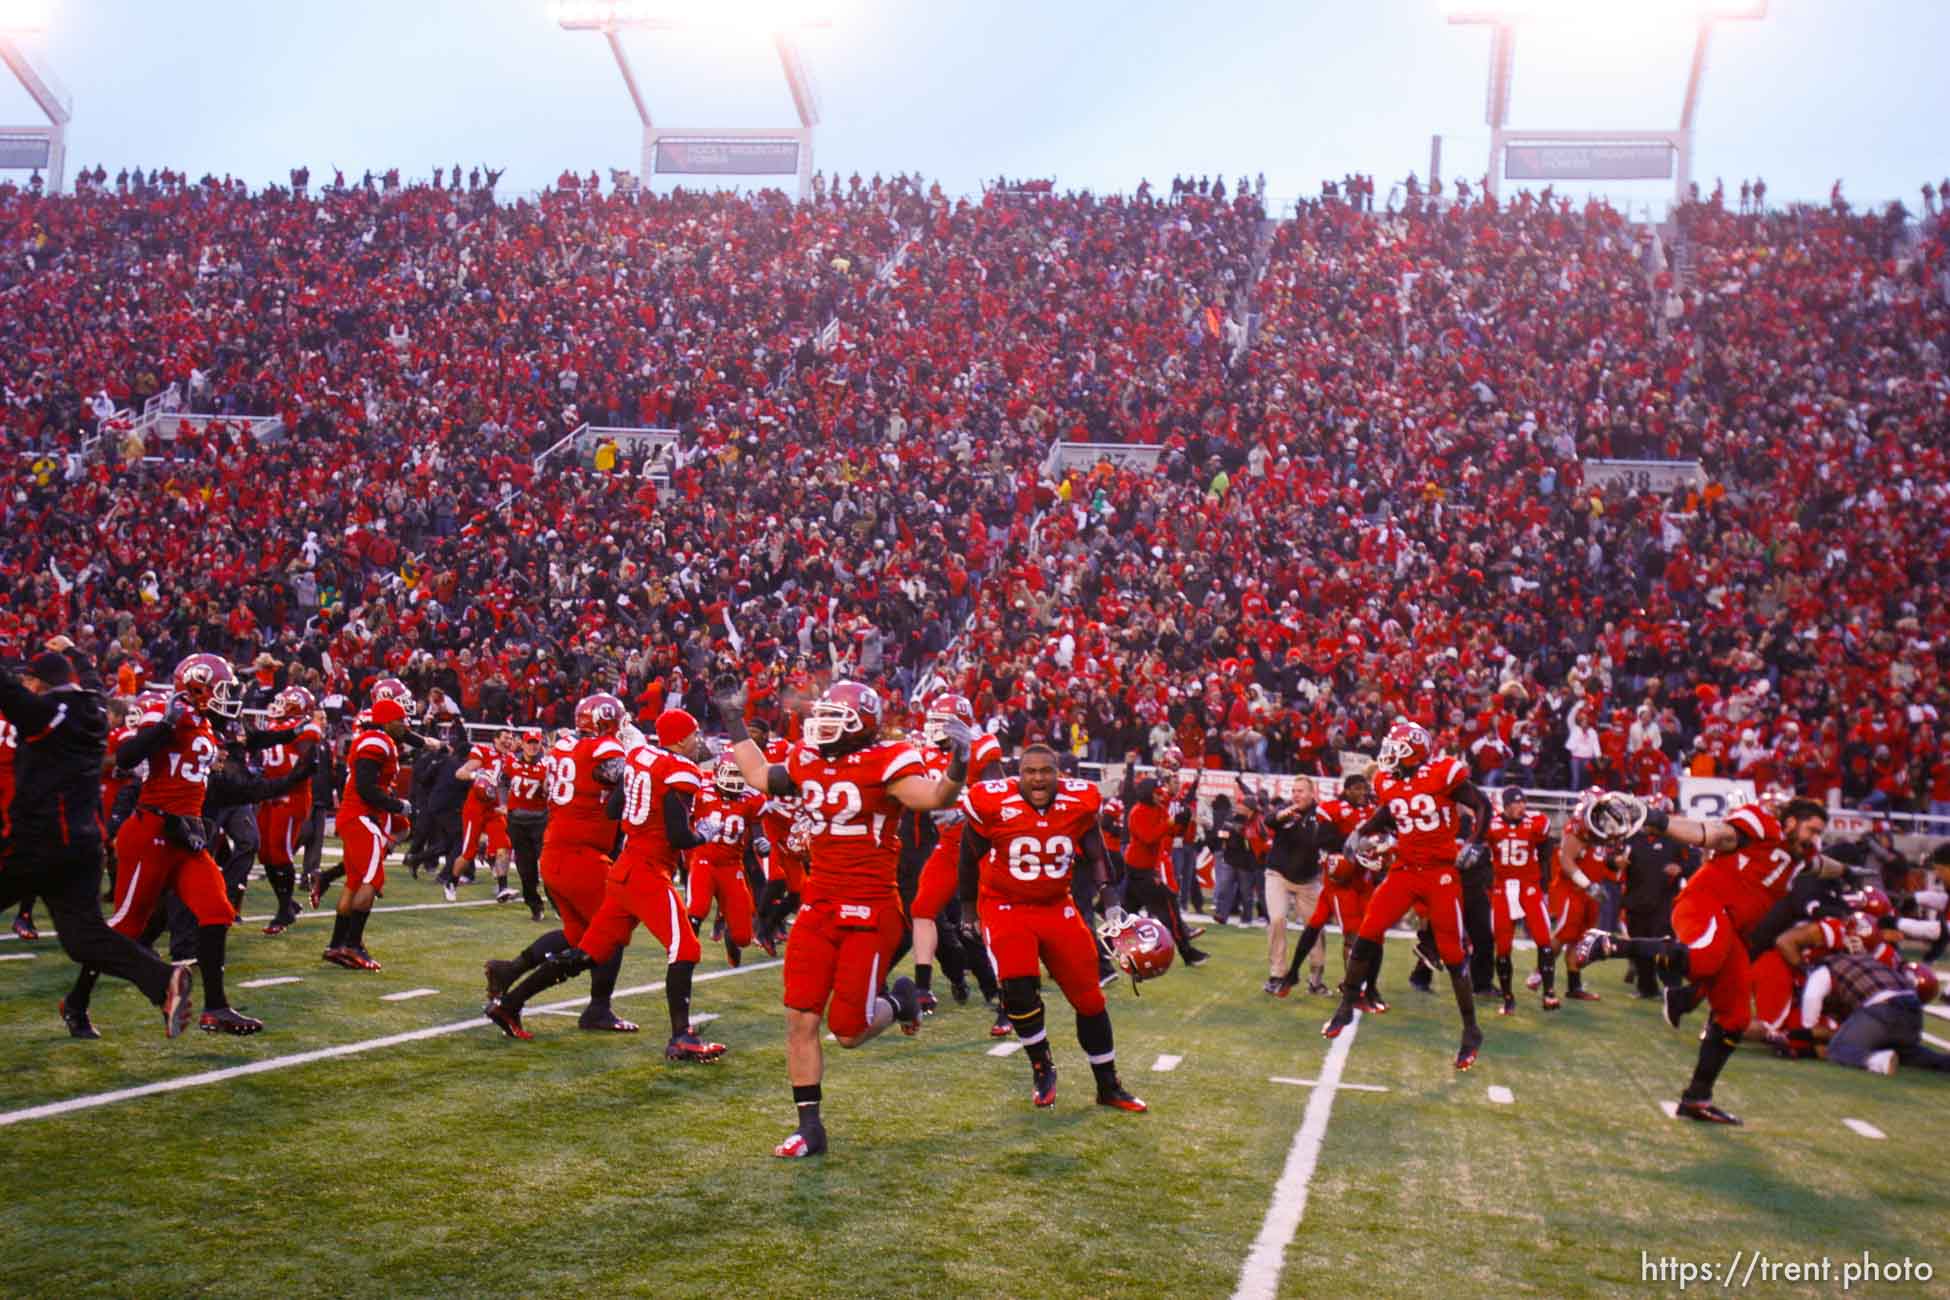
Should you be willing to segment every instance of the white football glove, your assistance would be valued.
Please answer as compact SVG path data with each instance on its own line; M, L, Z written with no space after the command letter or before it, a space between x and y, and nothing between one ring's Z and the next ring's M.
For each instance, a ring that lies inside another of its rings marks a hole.
M1602 885L1596 881L1591 881L1584 890L1593 901L1602 903L1605 898L1605 892Z
M693 829L698 836L704 840L711 841L717 839L724 823L723 815L715 811L694 823Z
M954 752L964 757L970 754L977 737L975 729L966 722L958 718L950 718L938 724L939 734L949 745Z
M945 828L961 824L966 819L963 813L959 808L939 809L930 813L930 817L935 825L940 828Z

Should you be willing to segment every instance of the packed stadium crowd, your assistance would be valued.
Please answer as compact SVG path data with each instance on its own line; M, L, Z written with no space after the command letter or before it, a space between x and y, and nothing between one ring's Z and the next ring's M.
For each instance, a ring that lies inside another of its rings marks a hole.
M956 685L1012 749L1039 740L1100 763L1180 748L1194 765L1324 772L1408 715L1492 783L1663 789L1678 772L1745 776L1857 805L1950 814L1944 726L1945 380L1945 227L1828 210L1685 207L1663 248L1606 206L1524 195L1378 217L1326 200L1270 224L1254 189L1121 198L1002 187L960 199L914 178L834 179L801 205L777 195L602 193L594 177L517 202L409 181L295 192L174 175L63 198L0 191L0 357L13 488L0 503L0 636L19 648L67 631L127 692L197 648L265 669L259 700L289 681L354 701L382 674L446 692L470 721L562 723L580 694L614 689L648 721L669 700L708 715L707 676L736 665L759 696L850 674L906 697L932 680ZM655 467L622 447L531 461L581 425L674 427L679 456ZM1702 474L1664 495L1584 482L1585 458L1698 459ZM1060 469L1047 456L1055 440L1158 446L1155 466L1118 456ZM154 396L232 424L120 418ZM244 422L275 416L275 437L252 439Z

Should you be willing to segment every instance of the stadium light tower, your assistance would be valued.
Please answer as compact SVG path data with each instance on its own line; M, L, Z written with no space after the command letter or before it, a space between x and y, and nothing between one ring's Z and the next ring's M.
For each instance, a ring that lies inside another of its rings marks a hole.
M1692 179L1695 115L1714 26L1725 21L1758 21L1766 16L1769 0L1441 0L1450 23L1492 27L1485 120L1491 129L1491 153L1487 175L1491 196L1500 196L1502 178L1564 181L1674 179L1676 203L1685 201ZM1507 126L1517 27L1529 22L1583 20L1599 24L1626 19L1661 25L1692 24L1695 33L1691 63L1678 128L1667 130L1605 131L1583 130L1516 131Z
M0 125L0 170L44 170L47 193L60 193L65 179L65 130L72 117L72 98L46 68L37 64L17 38L46 30L48 7L44 0L0 0L0 59L46 117L46 123L27 125Z
M719 0L729 8L710 9L693 2L688 11L660 0L559 0L551 6L552 15L564 30L600 32L604 36L631 97L643 129L642 178L646 185L654 174L797 175L800 199L810 197L814 131L819 122L819 104L810 74L794 40L794 32L807 28L830 26L830 20L797 12L802 6L786 1ZM769 34L800 122L797 128L668 128L655 125L638 79L617 33L626 30L670 31L709 28Z

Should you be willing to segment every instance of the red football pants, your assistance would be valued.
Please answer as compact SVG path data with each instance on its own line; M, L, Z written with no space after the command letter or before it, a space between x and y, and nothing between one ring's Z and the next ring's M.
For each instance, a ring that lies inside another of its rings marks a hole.
M627 853L605 883L603 898L577 945L599 965L628 945L638 924L642 924L664 946L672 962L698 962L702 949L687 919L676 887L662 869L646 863L629 863Z
M1704 986L1716 1021L1727 1032L1738 1036L1751 1022L1753 997L1751 971L1746 946L1720 900L1710 892L1682 890L1672 910L1673 935L1688 948L1691 980Z
M998 981L1016 978L1037 978L1039 958L1077 1014L1092 1017L1105 1010L1105 999L1098 977L1098 951L1094 937L1072 902L1028 904L983 899L979 906L984 942Z
M1519 918L1524 921L1534 942L1542 949L1556 946L1556 933L1546 912L1544 894L1533 881L1512 877L1496 881L1491 898L1495 952L1498 957L1510 957L1513 947L1515 923Z
M606 879L614 863L608 855L586 845L562 844L552 847L544 843L540 865L542 881L560 917L565 938L573 945L579 946L586 930L604 901Z
M742 864L735 862L717 864L694 859L690 871L688 908L691 918L700 921L708 914L714 896L718 901L729 938L737 946L743 947L752 944L754 903Z
M824 1012L828 1028L839 1038L854 1037L866 1031L871 1007L906 928L897 895L890 894L885 902L866 904L824 899L803 905L787 946L783 975L783 1005L796 1011Z
M126 820L116 835L117 871L115 886L115 909L108 921L109 927L130 938L140 938L164 890L172 887L200 925L228 925L236 919L220 868L208 852L193 852L165 839L162 816L138 810Z
M912 918L934 920L954 896L959 886L959 839L950 852L945 838L934 849L921 871L912 908Z
M1451 967L1465 961L1460 881L1453 866L1438 869L1392 870L1378 885L1367 906L1359 928L1359 937L1378 943L1382 942L1388 929L1419 904L1425 908L1441 961Z

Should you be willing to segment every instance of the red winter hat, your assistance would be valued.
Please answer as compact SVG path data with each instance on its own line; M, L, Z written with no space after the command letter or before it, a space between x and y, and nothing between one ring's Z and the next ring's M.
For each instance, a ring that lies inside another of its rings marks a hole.
M385 698L375 701L370 707L369 716L373 725L380 726L395 722L402 722L406 720L405 710L397 699Z
M699 726L695 718L687 711L680 708L665 711L656 719L655 730L659 746L668 749L676 746L698 732Z

